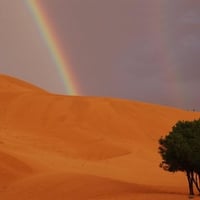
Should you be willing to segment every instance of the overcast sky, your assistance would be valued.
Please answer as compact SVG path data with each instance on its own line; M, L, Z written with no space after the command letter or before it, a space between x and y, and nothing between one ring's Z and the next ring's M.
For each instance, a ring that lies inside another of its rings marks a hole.
M199 94L200 82L200 1L196 0L55 0L42 0L41 2L63 50L71 65L82 95L105 96L130 99L178 107L188 109L200 109L200 94ZM52 92L63 94L65 93L65 87L46 45L40 34L31 14L23 0L0 0L0 73L11 75L26 80Z

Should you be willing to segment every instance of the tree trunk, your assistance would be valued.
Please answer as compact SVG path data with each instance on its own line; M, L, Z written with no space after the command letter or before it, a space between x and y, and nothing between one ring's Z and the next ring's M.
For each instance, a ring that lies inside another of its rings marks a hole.
M187 177L189 189L189 195L194 195L193 184L194 177L193 176L193 171L187 171Z
M196 187L200 194L200 183L199 174L197 173L195 173L195 175L193 179L193 181Z

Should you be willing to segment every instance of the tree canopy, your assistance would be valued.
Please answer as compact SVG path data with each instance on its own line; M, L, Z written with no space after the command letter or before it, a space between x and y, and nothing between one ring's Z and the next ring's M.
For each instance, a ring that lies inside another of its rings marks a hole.
M199 120L189 121L178 121L172 128L168 135L159 139L159 152L162 158L162 162L160 163L160 167L170 172L182 171L186 173L188 182L190 196L194 194L193 187L193 183L200 193L200 118Z

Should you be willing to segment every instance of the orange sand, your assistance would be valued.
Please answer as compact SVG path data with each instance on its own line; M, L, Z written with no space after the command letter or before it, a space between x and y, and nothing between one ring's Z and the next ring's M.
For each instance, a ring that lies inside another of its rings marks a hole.
M50 94L43 90L16 79L1 75L0 80L0 169L0 197L4 200L79 200L129 200L136 199L143 200L147 199L158 200L188 199L187 194L187 182L184 174L180 173L173 174L166 172L159 168L160 157L157 151L159 138L168 133L172 126L179 120L192 120L199 117L200 113L186 111L168 107L139 102L105 98L85 97L73 97Z

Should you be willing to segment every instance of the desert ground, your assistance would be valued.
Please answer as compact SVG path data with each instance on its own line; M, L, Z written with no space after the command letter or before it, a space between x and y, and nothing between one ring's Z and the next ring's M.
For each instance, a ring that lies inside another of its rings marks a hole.
M171 173L163 171L159 166L161 159L158 153L158 139L167 134L178 120L191 120L200 118L200 113L163 106L140 102L99 97L85 97L56 95L17 79L0 74L0 195L0 199L5 200L125 200L147 200L181 200L188 199L188 193L186 177L183 173ZM200 199L197 195L195 198Z

